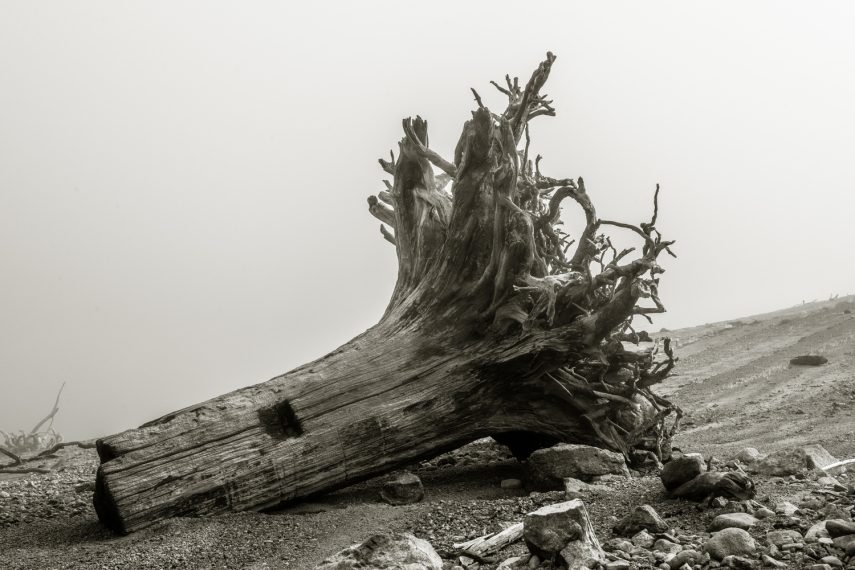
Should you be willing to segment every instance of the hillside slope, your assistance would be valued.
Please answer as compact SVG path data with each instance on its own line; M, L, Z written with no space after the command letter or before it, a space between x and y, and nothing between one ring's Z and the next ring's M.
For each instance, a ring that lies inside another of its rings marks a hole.
M847 309L855 313L855 296L809 304L734 321L659 333L653 337L668 335L679 340L677 354L681 357L675 375L656 390L680 405L687 414L683 428L675 439L676 446L726 457L744 447L753 447L766 451L798 444L819 443L840 458L855 457L855 314L843 313ZM829 362L821 366L796 366L789 363L790 358L810 353L825 356Z

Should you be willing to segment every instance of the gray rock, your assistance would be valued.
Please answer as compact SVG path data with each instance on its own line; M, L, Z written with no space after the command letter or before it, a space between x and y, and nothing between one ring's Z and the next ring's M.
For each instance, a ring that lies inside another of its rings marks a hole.
M821 509L825 506L825 502L823 500L816 497L810 497L802 501L798 505L800 509L806 509L817 510Z
M728 528L738 528L747 530L756 524L759 520L753 516L745 513L731 513L717 516L709 525L708 532L716 532Z
M826 528L831 538L834 538L851 534L855 534L855 522L840 520L828 520L826 523Z
M630 562L625 560L617 560L609 562L605 565L605 570L628 570L631 566Z
M764 508L757 509L754 514L755 518L759 519L763 519L775 516L775 512L767 508L763 507Z
M787 501L781 501L783 502L775 503L774 510L776 514L787 516L792 516L799 508Z
M524 463L524 484L529 491L563 490L563 479L569 477L586 481L597 475L616 474L629 477L629 471L622 455L599 448L581 445L560 443L550 448L535 451Z
M790 361L791 364L798 365L819 366L828 362L827 358L817 355L804 355L793 358Z
M826 556L819 560L820 564L825 564L830 566L833 568L843 568L843 562L835 556Z
M391 475L382 485L380 493L383 500L392 505L404 505L419 502L424 496L424 488L418 476L408 471L399 471Z
M827 521L822 521L815 524L805 533L804 540L806 543L810 543L817 542L821 538L830 538L829 534L825 527Z
M850 557L855 556L855 541L851 541L853 542L848 543L845 548L845 554Z
M673 542L664 538L660 538L655 542L653 546L653 550L668 554L674 553L674 554L678 553L683 550L682 545Z
M725 557L722 561L722 565L739 570L750 570L754 568L754 562L750 559L744 557L733 555Z
M686 564L687 564L691 567L698 563L702 557L702 553L692 549L686 549L678 553L668 563L671 568L679 568Z
M735 459L741 463L745 465L750 465L762 458L762 454L758 450L754 448L745 448L738 453Z
M565 495L568 500L579 498L582 498L589 493L597 491L602 492L607 492L611 490L607 485L593 485L571 477L566 477L564 480L564 485Z
M662 533L668 531L668 526L650 505L643 505L638 507L618 523L614 528L614 532L621 536L633 536L642 530L646 530L652 533Z
M786 568L787 564L779 561L765 554L762 557L762 561L764 565L774 568Z
M821 445L812 445L801 448L795 448L780 450L770 454L748 466L747 468L749 472L773 476L782 476L795 475L805 469L820 469L836 462L835 458L828 453Z
M834 477L827 476L821 477L816 482L821 485L832 487L841 485Z
M816 564L809 566L809 570L832 570L831 566L827 564Z
M702 473L707 471L706 463L702 455L695 453L690 453L682 456L667 463L660 473L660 478L666 490L671 491L692 480Z
M559 562L563 560L570 570L577 570L583 567L591 568L597 563L604 563L606 558L591 524L585 507L581 500L576 499L566 502L545 506L525 516L523 536L529 551L543 559L555 557Z
M410 534L402 533L380 534L371 537L361 544L352 546L324 560L315 570L360 570L389 569L412 570L442 570L442 560L429 543Z
M826 520L832 520L837 519L850 522L852 521L852 517L850 511L846 508L840 505L834 504L828 504L823 510Z
M845 550L849 545L855 542L855 534L846 535L835 537L833 539L834 546L841 549L841 550Z
M791 544L804 541L802 535L798 532L794 530L785 529L783 530L778 530L767 532L766 537L767 544L774 545L779 548L786 544Z
M648 549L652 547L655 542L655 538L649 533L645 530L642 530L631 538L632 544L638 547Z
M728 528L715 533L704 546L705 551L709 553L711 557L717 560L721 560L728 556L753 555L756 549L756 545L752 537L744 530L736 528Z

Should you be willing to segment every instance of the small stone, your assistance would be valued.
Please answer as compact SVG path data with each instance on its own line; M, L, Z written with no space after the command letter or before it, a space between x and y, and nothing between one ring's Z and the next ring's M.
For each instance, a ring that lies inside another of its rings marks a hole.
M645 530L643 530L638 533L631 538L632 544L638 547L646 549L652 547L656 539Z
M625 560L617 560L609 562L605 565L606 570L628 570L631 566L630 562Z
M720 560L730 555L750 555L754 553L756 549L756 545L752 537L744 530L736 528L728 528L715 533L706 544L704 548L715 559Z
M424 488L418 476L408 471L399 471L391 475L382 485L380 494L382 499L388 503L394 505L401 505L412 504L421 501L424 496Z
M822 521L818 523L813 525L809 529L805 534L804 539L806 543L812 543L816 541L821 538L829 538L830 536L828 532L825 527L827 521Z
M443 566L442 560L429 543L412 535L403 533L396 534L379 534L371 537L362 543L351 546L324 560L315 570L356 570L364 568L386 568L394 565L396 561L407 560L406 569L411 570L441 570Z
M753 448L745 448L738 453L735 459L741 463L745 465L749 465L762 458L762 456L757 449Z
M754 562L747 558L739 556L732 555L727 557L723 562L726 566L739 570L750 570L754 568Z
M825 564L830 566L833 568L841 568L844 566L842 561L837 558L838 557L832 556L826 556L819 560L820 564Z
M701 553L695 550L688 549L677 553L675 557L670 560L669 565L673 568L679 568L686 564L687 564L691 567L701 559Z
M799 508L787 501L783 501L778 503L774 505L774 510L776 514L787 516L792 516Z
M621 536L633 536L642 530L646 530L653 533L660 533L668 531L668 526L659 516L653 508L648 505L643 505L638 507L631 513L624 518L614 529L615 533Z
M723 497L716 497L710 502L710 506L714 508L725 508L728 504L728 500Z
M816 564L809 566L809 570L832 570L831 566L827 564Z
M802 355L794 358L790 360L790 363L796 365L818 366L828 362L827 358L817 355Z
M756 510L754 514L754 517L761 520L766 518L775 516L775 512L767 508L763 507Z
M825 506L825 502L818 498L814 497L811 497L799 503L799 508L802 509L819 510Z
M522 488L522 481L518 479L506 479L501 481L501 489L518 489Z
M561 490L563 486L563 479L567 477L588 480L595 476L609 474L617 474L627 478L631 475L621 454L598 448L584 445L560 443L552 447L535 451L524 463L524 480L526 488L531 491L540 491Z
M845 550L845 552L846 556L851 557L855 556L855 541L853 541L846 545Z
M710 532L716 532L728 528L738 528L747 530L759 522L754 516L744 513L731 513L717 516L711 523L708 530Z
M535 554L533 554L529 560L528 563L528 567L533 570L538 567L540 566L541 561L539 557Z
M673 553L675 554L683 550L682 546L666 539L660 538L655 542L652 550L667 554Z
M0 498L2 498L6 499L11 498L11 496L8 492L4 491L0 491Z
M818 484L825 486L833 487L836 486L840 486L840 484L834 477L827 476L823 477L820 477L817 481Z
M844 551L848 545L855 541L855 534L851 534L849 535L839 536L833 538L834 546Z
M590 568L592 564L605 562L606 557L598 541L582 500L575 499L567 502L544 506L534 512L527 514L524 520L524 530L523 537L530 552L539 556L543 559L549 558L564 562L568 566L568 570L577 570L584 566Z
M786 568L787 564L776 560L769 556L764 554L762 557L762 561L765 566L776 568Z

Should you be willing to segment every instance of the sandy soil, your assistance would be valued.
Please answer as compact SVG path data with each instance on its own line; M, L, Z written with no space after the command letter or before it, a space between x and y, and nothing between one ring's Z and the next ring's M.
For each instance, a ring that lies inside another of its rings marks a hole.
M93 480L97 461L94 451L68 448L57 454L67 460L62 472L19 476L0 475L0 569L103 568L185 568L310 569L330 555L379 531L406 530L430 541L437 549L499 528L502 523L520 521L524 513L561 497L500 488L501 480L521 477L521 466L499 445L483 440L444 456L450 465L435 467L438 459L418 472L426 488L423 502L403 507L391 507L379 501L379 480L370 481L272 513L247 513L205 518L168 520L126 537L114 536L98 524L87 485ZM847 308L855 313L855 297L740 319L743 324L718 323L665 333L679 340L677 374L656 389L681 405L686 413L686 424L675 440L678 447L727 459L746 446L766 452L805 443L820 443L840 459L855 456L855 315L842 313ZM654 472L612 485L611 492L592 495L586 502L601 540L609 539L612 524L636 505L651 503L678 533L700 533L714 513L697 509L694 504L667 500ZM799 500L810 492L812 482L757 479L760 498ZM829 363L819 367L790 366L789 359L808 352L827 356ZM519 543L504 550L500 559L524 552Z

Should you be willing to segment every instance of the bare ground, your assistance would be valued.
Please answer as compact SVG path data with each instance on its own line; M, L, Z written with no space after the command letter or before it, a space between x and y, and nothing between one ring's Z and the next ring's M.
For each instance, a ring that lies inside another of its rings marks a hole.
M521 466L499 446L483 440L447 455L455 465L428 466L418 471L426 490L422 503L396 508L380 502L377 479L271 513L247 513L205 518L168 520L126 537L114 536L97 523L89 489L74 490L93 480L97 461L94 451L68 448L58 453L67 460L61 472L20 476L0 475L0 505L0 569L107 568L183 568L312 569L325 557L381 531L406 530L430 541L437 548L449 548L451 543L492 531L503 523L521 520L526 511L561 499L558 493L528 495L524 490L501 490L500 481L521 476ZM680 340L678 374L656 389L681 405L686 413L684 426L674 442L682 449L729 458L746 446L765 451L817 442L839 458L855 458L855 315L842 313L845 308L855 312L854 296L741 319L739 324L718 323L665 333ZM611 492L591 495L586 502L601 541L610 537L612 524L636 505L651 503L678 533L690 538L703 530L716 511L699 510L694 504L667 500L656 475L651 473L612 485ZM811 491L811 482L758 479L760 498L797 500ZM808 352L828 357L828 364L818 367L792 366L788 359ZM525 546L518 544L505 549L499 559L523 553Z

